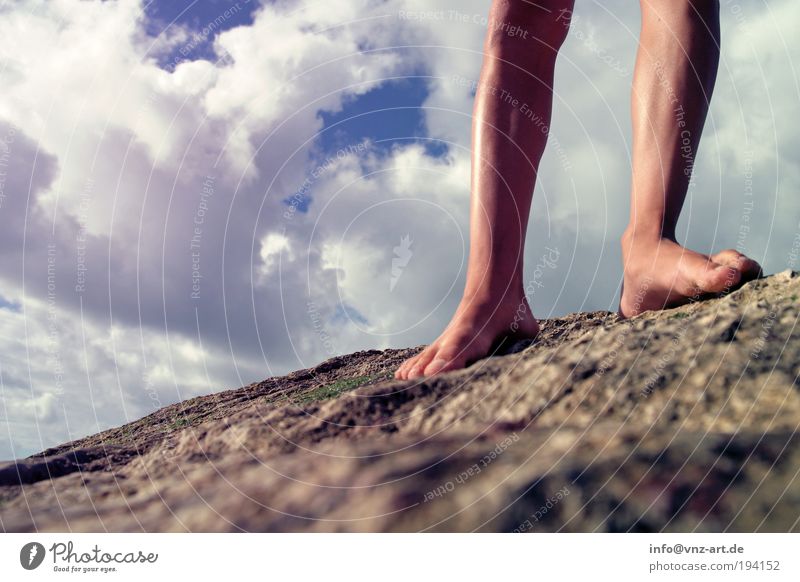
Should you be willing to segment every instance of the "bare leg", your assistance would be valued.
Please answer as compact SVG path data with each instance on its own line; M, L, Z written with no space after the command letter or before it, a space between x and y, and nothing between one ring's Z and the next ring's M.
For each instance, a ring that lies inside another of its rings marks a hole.
M538 165L546 144L552 106L552 86L557 53L567 34L573 0L539 0L535 3L495 0L489 16L493 22L520 26L528 32L525 38L506 34L507 27L489 26L484 49L484 59L474 107L472 138L473 142L471 199L470 254L464 295L452 320L440 337L418 355L404 362L395 374L398 379L414 378L459 368L487 354L498 340L507 336L534 337L540 330L526 300L522 278L524 241Z
M632 93L633 143L633 172L630 222L622 238L624 283L619 312L627 318L647 310L676 306L707 294L722 292L760 275L759 265L731 248L709 257L684 248L675 241L675 229L691 179L692 168L716 78L719 56L719 3L715 0L641 0L642 28Z

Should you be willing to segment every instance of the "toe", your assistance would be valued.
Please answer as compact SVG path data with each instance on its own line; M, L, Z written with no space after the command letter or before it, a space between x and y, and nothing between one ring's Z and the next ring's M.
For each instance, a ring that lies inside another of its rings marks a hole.
M398 369L395 375L396 378L403 380L407 379L409 371L418 358L419 358L420 354L417 354L405 360Z
M706 293L720 293L729 290L740 282L742 274L738 269L724 264L718 264L714 262L709 262L698 282L698 286L700 290Z
M404 372L405 380L411 379L415 376L411 375L416 372L418 368L418 363L425 353L424 351L416 355L413 359L409 361Z
M468 342L465 337L462 341L450 346L445 346L440 349L424 370L426 376L463 368L472 360L484 354L488 351L488 347L483 345L480 341L474 339Z
M405 370L408 359L401 364L395 372L394 377L399 380L401 380L405 379Z
M436 346L432 346L422 353L414 364L409 375L409 379L414 379L423 376L427 367L435 357L438 352L438 348Z
M427 376L431 376L439 373L447 366L448 362L445 358L437 357L425 368L424 373Z
M395 379L401 380L404 379L404 371L408 360L405 360L396 370L394 374Z
M763 277L763 270L759 263L749 257L745 257L745 259L742 270L742 281L749 281L761 278Z
M736 285L741 277L741 272L729 265L716 262L714 258L690 251L684 251L685 255L682 259L682 276L677 279L674 291L690 299L700 299L704 295L721 293Z
M741 281L743 282L759 278L763 275L761 267L757 262L743 254L733 249L727 249L712 256L712 260L716 263L729 266L738 270L742 273Z
M425 376L431 376L458 369L464 368L466 364L465 358L461 357L451 358L437 357L425 368Z

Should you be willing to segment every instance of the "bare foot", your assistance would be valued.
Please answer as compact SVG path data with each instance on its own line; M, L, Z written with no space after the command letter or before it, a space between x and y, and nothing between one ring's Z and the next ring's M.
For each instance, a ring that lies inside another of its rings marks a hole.
M624 280L619 312L622 317L631 317L648 310L659 310L685 304L691 301L727 292L734 289L748 281L762 276L759 264L731 248L709 256L686 249L670 239L648 237L637 234L635 240L628 230L622 238L622 250L624 269Z
M522 292L513 299L476 301L464 298L451 321L443 333L430 345L419 354L405 361L395 373L397 379L412 379L462 368L491 352L498 342L506 338L515 340L535 337L539 331L539 326Z

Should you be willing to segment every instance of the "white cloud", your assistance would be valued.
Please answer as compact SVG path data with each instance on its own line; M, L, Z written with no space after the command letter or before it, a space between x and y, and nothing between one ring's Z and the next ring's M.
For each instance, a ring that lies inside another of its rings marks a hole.
M270 233L262 238L261 243L260 257L262 262L261 269L262 278L268 276L278 265L285 255L287 261L293 260L293 254L290 247L290 241L285 235L277 233Z

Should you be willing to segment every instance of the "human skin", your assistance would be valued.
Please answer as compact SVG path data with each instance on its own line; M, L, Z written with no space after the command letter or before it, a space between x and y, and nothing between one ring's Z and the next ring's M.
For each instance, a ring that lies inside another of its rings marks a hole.
M503 339L535 338L540 328L526 300L523 283L523 251L531 202L540 160L546 145L552 108L553 80L557 53L567 36L574 0L493 1L489 21L511 23L529 31L525 39L505 34L502 27L490 26L484 45L484 57L474 105L470 235L470 253L464 294L454 316L442 334L422 352L403 363L395 374L398 379L412 379L461 368L489 353ZM731 249L709 256L684 248L675 240L675 229L690 182L692 168L714 86L719 58L719 3L715 0L641 0L642 26L632 89L633 144L630 221L621 238L624 277L619 312L624 317L679 305L698 297L724 292L761 275L758 263Z

